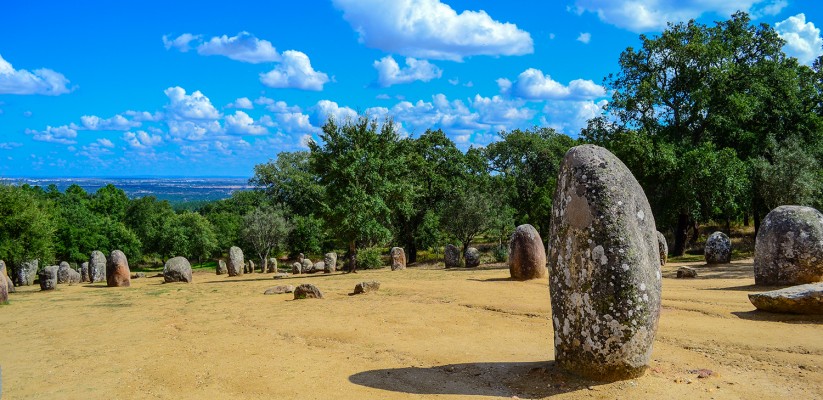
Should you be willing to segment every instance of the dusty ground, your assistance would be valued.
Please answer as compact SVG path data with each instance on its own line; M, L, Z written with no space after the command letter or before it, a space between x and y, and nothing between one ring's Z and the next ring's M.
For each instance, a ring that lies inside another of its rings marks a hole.
M269 274L247 275L238 279L197 272L194 284L162 284L159 278L136 279L131 288L107 288L102 285L59 286L55 292L41 292L34 286L19 288L10 305L0 307L2 385L3 399L67 398L84 399L145 398L184 399L252 398L305 399L486 398L651 398L716 399L823 398L823 318L756 313L746 296L753 288L751 260L720 267L698 266L700 277L694 280L674 280L675 265L664 266L663 310L650 371L640 379L606 384L578 380L554 368L547 281L508 282L508 270L497 267L468 270L421 269L365 271L352 275L317 275L274 281ZM326 294L326 300L292 300L292 294L264 296L262 291L277 284L296 284L314 282ZM356 282L375 279L383 283L376 294L349 296ZM712 370L711 376L698 379L698 369Z

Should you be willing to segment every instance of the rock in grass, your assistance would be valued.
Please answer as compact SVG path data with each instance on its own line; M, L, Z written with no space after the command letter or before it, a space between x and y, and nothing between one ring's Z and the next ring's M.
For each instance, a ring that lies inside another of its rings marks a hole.
M264 293L264 295L282 294L295 292L295 290L294 286L290 285L280 285L267 289Z
M166 283L179 282L192 283L192 269L189 261L184 257L179 256L170 259L165 263L163 272L164 282Z
M131 279L135 279L144 278L146 277L146 274L143 272L136 272L132 274L131 275ZM163 273L159 274L159 277L163 277Z
M314 268L314 263L308 258L304 258L301 262L301 272L304 273L310 273L315 272L313 266Z
M242 251L239 247L233 246L229 249L228 272L229 277L243 275L244 269L244 256Z
M16 276L17 274L17 285L22 286L28 286L34 284L34 281L37 276L39 265L39 260L35 260L37 259L23 262L17 267Z
M667 241L665 237L661 232L657 231L657 236L658 244L661 266L665 265L667 263L668 251Z
M537 230L531 224L524 224L517 227L511 237L508 244L508 264L511 277L518 280L527 280L548 277L547 261L545 249L541 238Z
M322 299L323 295L321 291L313 284L301 284L295 288L294 293L294 300L311 298Z
M564 369L590 379L607 381L633 378L643 374L650 360L660 312L661 296L661 281L659 251L654 218L643 190L626 166L606 149L591 145L572 147L566 154L561 165L552 209L550 230L549 275L554 331L555 361Z
M406 269L406 258L405 253L403 248L399 247L394 247L390 249L391 267L392 271L398 270L402 270Z
M697 275L697 271L693 268L683 266L685 267L682 267L678 268L676 275L677 278L696 278L698 274Z
M371 292L378 291L380 287L380 281L365 281L357 284L354 289L354 294L362 294Z
M299 262L294 262L292 265L292 274L300 274L303 272L303 268L301 263Z
M216 270L216 275L220 275L227 274L228 270L227 265L225 261L221 259L219 259L217 263Z
M39 272L39 283L42 291L54 290L57 286L58 274L59 266L47 266Z
M106 269L107 261L105 255L100 251L96 250L91 253L89 261L89 281L92 283L106 281Z
M58 284L73 284L81 282L81 275L71 267L66 261L60 263L58 270Z
M268 261L266 268L268 273L277 273L278 271L278 262L276 258L269 258Z
M291 276L290 274L286 273L276 273L273 275L273 279L283 279L288 277Z
M795 286L777 290L759 293L753 293L748 295L750 302L759 310L777 313L806 314L823 315L823 283L814 283Z
M705 260L707 264L726 264L731 262L732 248L731 241L727 235L718 231L711 234L708 238L705 245L704 254Z
M793 206L780 206L771 211L764 219L756 236L754 264L755 284L760 285L796 285L823 281L823 214L811 207Z
M119 250L115 250L111 252L106 264L106 279L108 287L129 287L130 285L131 275L127 258L123 252Z
M81 282L89 282L89 263L84 261L81 265L80 271L81 275Z
M460 266L460 252L458 248L453 245L449 244L444 247L444 260L445 268L452 268Z
M470 268L474 268L480 266L480 259L481 255L478 249L472 247L468 247L464 255L465 263L465 267Z

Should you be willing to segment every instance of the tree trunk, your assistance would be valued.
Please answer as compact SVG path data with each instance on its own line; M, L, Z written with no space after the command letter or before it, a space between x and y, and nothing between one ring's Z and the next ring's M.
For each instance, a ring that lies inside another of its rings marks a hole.
M755 232L755 238L759 230L761 221L758 213L756 211L753 215Z
M743 223L745 227L748 227L750 225L749 220L749 215L748 213L744 213L744 218Z
M266 255L261 257L261 263L260 261L261 269L261 273L266 273L267 271L268 259L268 255Z
M697 221L691 221L692 230L692 234L691 239L690 241L691 245L695 245L697 242L699 235L699 226Z
M727 216L725 222L725 227L726 233L727 235L731 235L731 218Z
M414 240L411 241L411 242L407 244L408 254L408 264L411 264L416 262L417 254L417 249L416 244Z
M465 256L466 252L470 245L470 241L464 241L463 243L462 249L459 260L463 260L463 263L465 263Z
M349 260L349 264L348 273L356 273L357 259L357 253L356 244L354 240L349 242L349 252L350 256L348 262Z
M682 213L678 216L678 220L676 228L674 232L674 245L672 249L672 256L682 256L685 252L688 228L689 227L688 214Z

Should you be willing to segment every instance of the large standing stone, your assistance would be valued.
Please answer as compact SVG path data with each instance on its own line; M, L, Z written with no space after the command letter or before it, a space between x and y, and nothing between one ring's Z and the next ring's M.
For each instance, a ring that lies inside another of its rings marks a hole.
M708 238L705 245L704 254L705 260L707 264L726 264L731 262L732 244L728 236L722 232L717 231L711 234Z
M479 250L473 247L468 247L464 255L465 263L465 267L470 268L478 267L480 264L480 254Z
M303 273L309 273L314 272L313 269L314 264L313 263L310 258L303 258L301 262L302 270Z
M81 282L81 277L79 273L73 269L71 267L67 262L64 261L59 264L58 273L58 284L73 284Z
M823 283L814 283L795 286L777 290L759 293L753 293L748 295L750 302L759 310L778 313L806 314L823 315Z
M0 304L8 304L9 288L7 281L9 280L6 274L6 266L3 260L0 260Z
M0 260L0 275L5 278L6 288L7 294L14 293L15 289L13 281L9 275L8 276L8 271L5 262L2 260Z
M34 281L37 276L39 265L39 260L35 260L37 259L23 262L19 265L16 272L17 277L17 286L28 286L34 284Z
M59 266L47 266L39 272L39 283L42 291L53 290L56 288L57 284Z
M336 272L337 256L336 252L329 252L324 255L324 273L331 273Z
M89 262L89 278L91 283L106 281L106 269L107 261L105 255L100 251L95 250L91 254Z
M759 285L796 285L823 281L823 214L814 208L799 206L780 206L771 211L765 218L762 223L756 237L754 265L755 283Z
M221 259L219 259L217 263L216 270L216 275L220 275L227 274L228 272L227 266L225 261Z
M658 244L661 266L665 265L667 263L668 251L667 241L663 233L657 231L657 236Z
M650 358L659 318L661 299L661 273L654 218L643 190L626 166L606 149L591 145L572 147L566 154L561 166L552 211L550 233L549 276L554 332L555 360L562 368L591 379L602 380L626 379L642 375Z
M300 299L313 298L322 299L323 295L321 291L313 284L301 284L295 288L294 293L294 299Z
M517 227L511 237L508 244L508 262L511 278L519 280L527 280L548 277L547 261L545 249L539 232L530 224L525 224Z
M276 258L269 258L267 266L267 272L270 273L277 273L278 271L278 262Z
M81 265L80 271L81 277L81 282L88 282L90 281L89 276L89 263L84 261Z
M192 269L189 261L184 257L179 256L170 259L165 263L163 272L164 282L168 283L175 282L181 282L192 283Z
M244 256L242 251L239 247L233 246L229 249L228 274L231 278L233 276L238 276L243 274L244 266Z
M406 269L406 258L405 253L403 248L399 247L394 247L390 249L391 267L391 271L398 270L402 270Z
M106 265L106 274L107 286L112 287L129 287L130 285L131 275L127 257L121 250L115 250L111 252Z
M445 268L451 268L460 266L460 253L459 249L455 246L451 244L447 244L444 249L444 260Z

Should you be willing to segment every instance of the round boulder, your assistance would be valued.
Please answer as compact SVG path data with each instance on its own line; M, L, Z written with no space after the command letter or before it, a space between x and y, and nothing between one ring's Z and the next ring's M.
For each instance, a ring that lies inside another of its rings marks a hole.
M221 259L219 259L217 263L216 270L216 275L220 275L227 274L228 272L227 266L225 261Z
M657 231L657 236L658 244L661 266L665 265L667 261L668 254L668 250L667 241L665 237L661 232Z
M28 286L34 284L34 281L37 276L39 265L39 260L35 260L37 259L23 262L17 268L16 274L17 282L16 282L18 286Z
M814 208L799 206L780 206L771 211L762 222L756 237L754 264L755 284L760 285L798 285L823 281L823 214Z
M468 247L464 255L465 261L465 267L470 268L478 267L480 264L480 254L479 250L473 247Z
M315 271L313 271L314 263L309 258L303 258L301 262L301 269L303 273L310 273Z
M655 222L647 199L642 188L626 166L606 149L591 145L572 147L566 154L561 164L551 215L549 256L549 277L554 335L555 361L564 369L590 379L608 381L633 378L643 374L650 359L659 318L661 301L661 274Z
M398 247L394 247L390 250L391 264L391 271L398 270L402 270L406 269L406 257L403 248Z
M541 278L546 278L548 274L547 262L545 249L541 238L537 230L531 224L525 224L517 227L509 240L508 249L508 262L511 278L519 280L525 280Z
M722 232L717 231L711 234L706 241L704 253L706 264L726 264L731 262L732 244L728 236Z
M56 288L57 284L59 266L47 266L39 272L39 283L42 291L53 290Z
M323 295L321 291L313 284L301 284L294 289L294 299L300 299L313 298L322 299Z
M449 244L444 247L444 260L445 268L451 268L460 266L460 252L458 248L453 245Z
M107 261L105 255L100 251L95 250L91 253L88 266L89 270L89 280L91 283L100 282L106 280L106 269Z
M80 273L79 273L70 267L69 263L64 261L59 264L58 273L58 284L71 284L80 283L81 279Z
M184 257L179 256L170 259L165 263L163 273L164 281L165 283L178 282L192 283L192 269L188 260Z
M331 273L336 272L337 256L336 252L329 252L324 255L324 273Z
M123 252L119 250L115 250L111 252L106 265L106 274L107 286L112 287L129 287L130 285L131 275L127 258Z
M232 246L229 251L228 269L228 273L229 277L242 275L244 271L244 256L242 250L238 247Z

